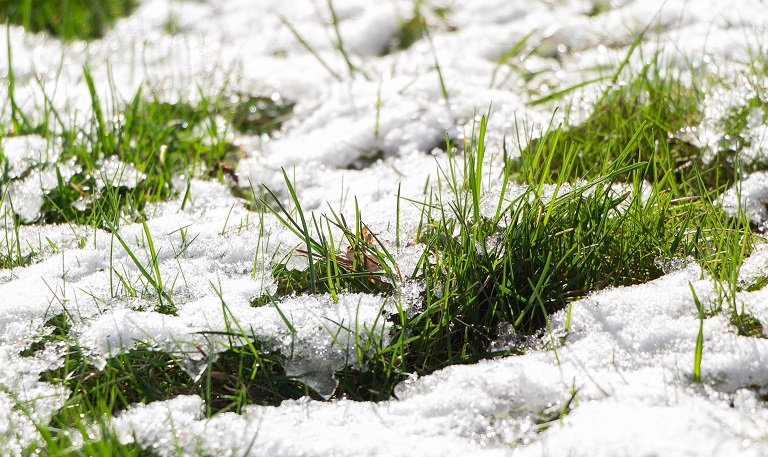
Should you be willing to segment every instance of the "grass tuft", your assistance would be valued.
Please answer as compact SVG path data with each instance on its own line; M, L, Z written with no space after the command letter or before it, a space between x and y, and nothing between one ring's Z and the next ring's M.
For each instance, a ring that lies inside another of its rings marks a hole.
M548 151L547 155L528 154L535 160L509 163L518 180L530 182L530 173L542 165L541 157L552 157L550 181L572 181L578 178L593 179L606 173L606 167L620 159L620 165L642 162L649 164L643 179L660 184L677 198L692 195L686 192L696 190L695 195L699 195L704 191L697 189L701 181L708 190L721 191L733 182L735 172L721 161L707 165L702 163L703 150L680 139L678 133L685 128L697 125L702 118L703 87L684 85L663 69L658 56L631 77L625 85L608 87L587 119L578 125L551 131L539 138L528 138L527 151ZM633 147L628 155L624 151L632 139ZM572 158L574 163L565 163L564 158Z
M113 26L117 19L130 15L139 3L135 0L63 0L59 2L27 0L4 0L0 5L0 15L11 23L22 26L33 32L47 32L54 36L68 40L79 39L86 40L100 38Z
M50 136L50 130L58 129L63 131L60 138L62 152L60 161L80 170L65 180L56 168L58 185L46 193L38 222L83 224L100 228L119 227L124 219L133 223L145 219L143 211L148 203L163 201L175 197L185 190L174 187L174 176L214 178L236 187L237 177L235 170L243 152L231 142L233 130L252 135L277 134L283 122L291 113L294 104L275 95L268 97L238 93L230 97L222 94L214 98L204 98L196 105L183 102L173 103L146 99L141 88L124 107L111 109L104 106L93 83L89 70L85 68L84 75L89 87L93 110L92 117L84 128L75 128L61 124L61 114L54 111L52 116L45 116L46 121L36 126L21 124L13 128L12 135L39 134ZM3 186L12 180L6 173L0 182ZM50 125L48 119L61 125Z

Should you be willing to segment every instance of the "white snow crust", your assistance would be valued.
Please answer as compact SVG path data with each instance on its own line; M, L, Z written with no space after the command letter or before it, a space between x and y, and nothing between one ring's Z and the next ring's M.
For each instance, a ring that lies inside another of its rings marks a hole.
M733 107L743 106L746 68L752 53L768 34L768 8L758 0L646 1L559 0L424 1L432 35L404 51L388 52L401 24L414 18L413 1L333 0L344 44L359 72L351 72L338 50L326 3L308 0L142 0L138 10L98 41L66 43L14 27L0 37L0 50L11 41L17 105L34 118L47 99L70 124L89 118L91 101L81 68L88 64L102 100L130 100L141 85L162 101L194 101L200 96L235 90L296 101L294 115L275 138L230 136L246 154L236 171L243 189L267 185L286 198L285 169L305 210L353 214L357 203L364 221L391 251L404 275L410 274L423 248L403 245L415 238L421 208L404 203L400 211L402 247L395 246L396 194L421 201L425 188L434 188L447 159L439 148L448 136L460 150L475 121L491 107L486 174L497 177L504 149L518 155L516 124L537 133L564 116L555 103L528 105L530 101L609 73L645 26L651 30L629 64L637 67L657 51L682 80L690 69L732 77L734 87L707 95L705 120L680 135L716 154L721 144L722 120ZM647 284L603 291L573 303L568 330L565 311L556 314L538 349L516 356L451 367L402 382L390 400L377 403L301 400L206 418L201 398L192 395L130 408L111 420L118 437L164 455L358 456L363 455L687 456L768 455L768 340L741 336L723 314L703 320L702 384L692 383L694 349L700 323L692 289L705 307L716 307L720 292L696 264L683 262L666 276ZM275 291L270 259L281 259L302 242L272 217L251 212L223 185L178 176L175 188L191 192L183 206L181 198L151 207L146 227L152 237L161 276L180 311L173 317L156 313L157 295L113 233L68 225L23 225L17 245L23 254L36 253L34 265L0 272L0 438L0 455L16 455L40 437L33 423L46 424L71 392L38 379L41 372L60 365L66 348L51 345L27 358L19 353L52 330L45 321L65 311L74 318L72 336L98 368L116 354L142 345L175 353L193 378L203 372L206 354L223 350L233 321L286 359L286 370L326 397L335 389L334 370L357 363L354 329L386 346L393 299L359 294L285 298L276 306L251 307L252 299ZM45 192L56 186L56 167L64 179L79 171L73 163L58 163L60 145L38 136L2 138L3 163L13 180L3 191L3 214L17 213L25 223L37 221ZM756 225L768 224L768 177L758 172L724 195L722 205L736 214L740 205ZM99 186L134 186L144 177L133 167L108 157L100 165ZM151 261L143 224L120 226L118 234L144 267ZM768 326L768 289L737 294L737 304ZM748 161L764 160L765 118L750 112ZM768 251L760 247L746 263L739 279L746 285L767 271ZM572 92L561 104L575 102L575 119L587 113L598 90L592 83ZM530 33L526 53L536 44L538 53L497 67L497 60ZM405 312L418 312L418 283L403 291ZM426 6L450 8L446 22ZM300 33L313 52L300 43L286 23ZM0 74L7 76L10 63L0 58ZM492 186L487 200L494 202L500 190ZM8 84L1 84L0 99L8 99ZM8 238L0 241L0 253L8 249ZM292 334L280 313L293 324ZM177 33L165 31L172 21Z

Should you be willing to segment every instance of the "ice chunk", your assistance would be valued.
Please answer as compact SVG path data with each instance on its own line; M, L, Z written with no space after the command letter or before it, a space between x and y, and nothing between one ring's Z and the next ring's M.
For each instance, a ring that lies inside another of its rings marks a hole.
M60 153L58 148L53 147L49 147L48 140L38 135L26 135L28 136L8 137L2 138L2 151L8 165L8 177L13 178L20 178L28 169L50 163L55 163L58 159Z
M98 170L96 173L97 178L96 185L99 191L103 190L105 186L118 187L124 187L131 189L137 186L146 177L144 173L139 172L133 164L120 161L117 156L112 155L105 158L97 163Z
M754 172L743 180L738 182L726 191L721 198L721 204L724 211L733 217L737 217L741 211L748 217L751 222L758 226L761 230L765 230L768 219L768 172Z

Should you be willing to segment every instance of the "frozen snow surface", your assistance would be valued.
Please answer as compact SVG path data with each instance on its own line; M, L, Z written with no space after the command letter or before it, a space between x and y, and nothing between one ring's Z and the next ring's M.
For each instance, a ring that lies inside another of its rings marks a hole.
M142 84L158 98L173 101L231 90L280 97L296 102L294 114L276 138L234 137L246 155L237 170L242 187L266 185L286 196L281 167L291 176L304 209L352 214L357 203L364 221L391 250L404 274L410 273L420 247L395 248L396 193L418 200L447 159L435 150L448 137L459 145L471 134L472 121L493 106L488 136L488 172L501 165L502 150L517 154L516 122L535 132L549 125L555 105L528 102L604 74L619 63L638 34L651 25L633 66L660 50L682 78L691 69L743 78L750 55L768 35L768 7L761 1L427 0L421 4L433 31L405 51L390 48L401 25L414 17L414 1L333 0L350 66L341 58L326 2L307 0L145 0L102 41L66 43L10 27L17 105L31 114L47 100L70 122L87 119L91 102L81 69L88 64L101 93L131 98ZM453 367L400 383L393 399L379 403L290 401L276 407L248 406L242 414L225 413L206 420L201 398L192 395L130 408L112 421L118 436L162 455L366 455L684 456L768 455L768 370L768 340L741 336L722 314L703 321L703 384L692 384L694 349L700 323L693 292L706 307L717 301L719 292L697 265L681 263L681 267L652 283L600 292L573 304L569 329L564 312L554 316L546 348L518 356ZM41 371L60 365L65 348L51 346L29 358L18 354L50 330L45 321L65 310L75 321L72 333L96 366L139 344L175 353L192 377L205 368L203 353L220 351L234 321L287 358L286 370L326 397L335 390L334 370L357 363L355 332L386 346L392 299L363 295L289 297L276 306L251 307L252 300L275 290L269 259L281 259L301 242L272 218L252 213L222 185L179 177L178 188L189 188L189 198L156 205L148 222L121 227L118 234L143 266L150 263L147 233L151 233L159 268L179 310L173 317L154 312L156 295L127 251L108 232L65 225L23 225L18 232L22 253L37 252L37 264L0 273L0 454L14 455L38 437L34 422L45 424L70 393L38 379ZM45 191L78 171L73 164L57 163L60 145L34 136L2 139L3 163L13 180L4 191L3 207L31 223L38 218ZM709 95L705 122L685 133L702 146L718 149L719 119L744 101L739 88ZM768 177L756 174L724 196L722 204L735 210L741 205L756 224L767 224ZM134 167L108 157L100 163L99 186L135 186L143 177ZM761 160L766 136L762 113L749 113L749 160ZM767 324L766 289L738 294L737 302ZM524 61L496 62L529 34L540 50ZM760 248L746 264L740 280L748 282L765 270L768 251ZM414 239L420 208L402 205L401 239ZM567 99L587 111L596 89L588 84ZM418 299L404 301L408 313L419 309ZM1 61L0 73L7 74L8 61ZM446 20L433 11L449 10Z

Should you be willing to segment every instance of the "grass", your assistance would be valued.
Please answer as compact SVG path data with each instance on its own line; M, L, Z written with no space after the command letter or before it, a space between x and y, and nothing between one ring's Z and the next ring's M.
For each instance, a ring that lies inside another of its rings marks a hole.
M253 188L249 204L267 216L279 221L301 243L287 255L306 258L306 269L285 258L265 260L277 290L251 299L254 307L275 307L293 334L295 330L279 305L289 296L325 293L334 300L347 293L381 294L392 298L398 309L381 317L391 323L390 345L376 346L357 329L357 363L337 371L338 387L333 397L367 401L392 399L395 386L411 373L428 374L446 366L522 352L525 348L496 351L493 344L503 328L529 338L547 337L550 315L591 292L613 286L640 284L663 275L663 264L689 258L701 264L718 285L719 300L707 310L694 294L700 326L692 378L701 381L703 319L725 311L742 336L760 337L763 325L736 303L738 270L758 238L744 216L730 218L717 207L718 196L746 171L760 169L764 164L741 165L737 154L751 145L743 134L751 109L766 112L765 89L759 86L743 108L735 108L722 120L723 140L712 152L683 139L679 132L701 122L703 97L719 83L699 74L694 84L681 84L656 54L640 69L621 68L609 79L616 82L620 74L626 83L607 85L583 122L566 122L537 133L521 125L516 132L520 156L490 157L484 140L493 118L491 111L480 119L462 151L446 143L447 167L439 171L437 187L425 193L418 230L412 242L424 247L414 272L399 271L396 255L401 248L399 209L394 247L369 230L359 207L350 220L330 208L326 214L306 212L287 172L282 174L288 194ZM83 71L93 109L85 128L64 124L65 116L46 104L40 125L20 113L1 126L4 135L40 134L61 142L61 161L73 161L81 170L46 193L38 224L65 223L109 230L138 267L143 289L122 276L122 293L156 296L156 311L172 315L180 309L161 274L145 211L149 204L188 195L173 185L176 176L216 179L236 187L235 167L242 154L220 127L220 117L228 127L248 135L271 135L291 113L294 104L276 97L241 93L204 97L200 103L167 103L139 91L129 100L100 100L88 68ZM150 342L111 358L99 369L73 342L71 317L60 313L46 322L50 332L20 352L30 358L50 345L62 345L67 351L61 366L41 373L40 380L67 387L73 394L48 424L38 424L41 442L49 456L75 453L71 431L85 440L80 455L143 455L144 449L120 444L105 419L133 404L164 400L186 393L202 396L209 416L228 411L240 412L248 404L275 405L286 399L320 396L284 371L285 354L276 353L239 326L222 302L228 329L219 334L229 341L214 354L198 348L207 364L200 377L191 377L183 368L182 355L157 350ZM7 210L0 262L7 269L27 266L35 260L35 253L23 253L19 240L20 218ZM11 10L0 10L11 20L73 38L76 20L48 26L44 8L23 1ZM413 19L404 23L392 46L402 51L424 36L429 22L416 2ZM144 266L118 233L121 224L142 222L149 266ZM136 169L136 179L100 184L97 177L110 156ZM422 309L412 312L398 299L406 282L423 284ZM360 73L344 45L332 2L328 2L336 44L351 76ZM578 391L574 385L569 403L541 413L541 427L566 415ZM518 57L530 34L513 46L500 60L491 77L492 86L499 67ZM565 91L539 98L535 103L561 103ZM0 183L4 189L15 179L5 169ZM549 335L552 350L568 335ZM16 109L11 71L9 89L11 111ZM102 430L101 439L91 439L89 429L94 426ZM444 99L449 94L435 59ZM284 21L296 38L311 50L296 29ZM749 290L763 287L767 280L758 280ZM714 160L704 161L707 152L714 153ZM503 165L488 171L489 162ZM765 70L756 62L753 72Z
M677 198L692 195L685 193L694 190L697 196L704 190L695 189L702 179L709 190L721 190L733 182L734 170L726 168L722 162L703 168L701 162L702 151L693 145L677 139L675 133L686 127L698 124L702 118L703 87L686 87L662 69L664 63L656 56L619 90L608 90L603 93L591 114L583 123L560 131L549 132L539 138L529 138L528 149L538 152L510 164L519 180L530 181L535 177L530 175L549 158L544 152L552 151L549 182L560 180L569 181L579 178L588 179L603 175L618 158L622 164L648 162L647 172L642 178L660 185ZM635 136L632 151L624 151ZM573 159L572 163L564 163L568 158Z
M655 260L692 257L724 278L738 267L728 246L737 246L744 256L749 250L750 236L744 224L729 219L710 204L724 185L712 185L702 176L709 171L693 169L682 175L676 165L681 153L660 123L648 124L650 104L641 103L648 94L621 95L639 104L620 112L624 118L597 106L588 130L583 126L555 128L536 139L529 138L520 158L508 161L496 185L502 189L501 196L489 206L484 200L488 177L484 169L484 137L489 118L483 117L477 131L462 156L451 157L449 169L442 171L439 192L426 199L418 241L426 247L413 279L425 281L424 311L410 318L402 311L388 317L394 325L393 343L361 358L360 364L337 373L340 385L336 395L361 400L381 400L391 397L395 385L410 372L426 374L444 366L497 356L490 348L500 324L510 324L521 334L535 334L546 328L548 315L592 291L615 285L640 284L663 274ZM278 358L258 370L267 355L258 349L258 341L253 341L254 349L231 347L208 371L203 384L196 386L170 355L140 349L112 359L105 370L97 371L73 356L83 373L68 378L94 380L92 385L75 384L74 404L92 404L111 399L105 409L116 411L136 401L146 402L188 392L201 393L211 411L237 410L246 404L263 402L256 393L266 394L272 401L312 394L307 388L281 374ZM266 188L262 204L305 244L297 252L309 258L307 270L286 267L284 262L278 262L271 271L279 286L275 295L256 298L253 306L269 306L293 294L358 292L396 294L401 278L388 248L365 229L361 212L356 213L353 228L332 210L329 216L305 215L286 173L285 177L292 205L283 205L279 196ZM332 235L340 231L349 248L343 256ZM528 185L512 199L504 195L519 181ZM640 90L650 84L643 75L635 88ZM673 144L658 148L659 137ZM63 379L62 373L45 375L52 379ZM671 85L658 88L669 95ZM586 163L603 164L598 170ZM69 420L59 417L59 426Z
M47 137L54 128L61 128L61 162L70 161L82 170L67 180L58 175L58 186L46 193L39 222L83 224L100 228L119 227L122 219L137 221L147 218L142 212L146 204L167 200L186 191L173 186L173 176L211 177L237 185L237 176L233 173L243 153L227 139L227 131L220 128L219 117L233 131L251 135L268 135L279 130L282 122L290 114L293 104L278 97L254 96L240 93L232 95L222 94L214 98L202 97L202 101L194 105L185 102L171 103L146 98L141 88L124 107L108 109L100 99L93 84L90 72L86 67L84 76L90 90L93 113L89 128L73 127L62 122L63 114L53 111L38 125L33 125L27 120L4 130L10 135L41 134ZM118 159L122 165L117 171L106 175L102 170L109 159ZM111 106L120 106L119 100L111 100ZM14 180L5 173L3 182ZM136 172L132 179L122 179L131 177L131 169Z
M114 24L117 19L129 15L136 7L138 3L134 0L63 0L59 2L24 0L4 0L0 5L0 17L6 18L11 23L22 26L33 32L47 32L54 36L68 40L77 39L93 39L102 37Z
M2 245L3 249L0 253L0 268L7 269L11 269L30 265L37 254L33 251L26 253L22 253L22 247L19 238L19 232L21 224L19 216L7 212L3 215L5 231ZM10 225L7 219L11 220Z
M368 360L365 369L346 371L343 380L352 381L353 391L363 399L387 398L405 373L426 374L445 366L499 355L489 350L500 326L512 325L519 334L534 335L546 330L549 315L590 292L612 286L639 284L663 275L661 265L674 259L694 258L720 284L721 298L708 315L727 309L742 334L756 335L756 319L735 309L735 279L742 261L749 253L756 239L744 218L730 218L716 207L717 196L736 180L738 163L730 161L704 162L702 149L678 139L677 131L701 120L701 91L683 86L664 70L657 58L638 71L628 83L605 91L584 124L560 126L520 140L522 156L507 160L501 176L488 176L483 169L488 118L484 116L461 157L451 157L448 169L442 171L439 191L425 200L418 242L424 244L424 254L412 278L425 281L424 311L409 319L402 312L389 317L394 326L393 343ZM274 213L324 258L329 260L327 243L309 241L307 223L299 224L282 204ZM489 180L502 192L497 201L483 202ZM370 252L380 264L392 266L392 258L382 249ZM505 191L520 183L526 186L513 198L505 198ZM304 283L291 293L313 293ZM387 280L397 284L400 279L391 274ZM318 276L309 269L306 277Z
M267 207L285 227L303 240L306 248L299 251L307 256L308 266L305 274L295 269L289 269L280 263L273 268L273 275L278 283L278 291L284 290L286 294L299 292L318 293L330 293L335 298L341 292L352 292L381 293L392 289L397 273L394 267L394 259L383 244L363 224L359 210L356 212L354 229L348 226L343 215L339 215L332 211L332 218L324 217L319 220L313 216L308 224L296 193L286 172L283 169L283 175L299 217L298 221L292 212L280 202L279 196L265 186L266 192L271 199L262 198L261 203ZM333 236L333 227L340 231L349 244L347 251L342 255L337 254ZM270 205L270 201L276 202L275 206ZM315 228L314 236L310 228Z
M697 336L694 357L694 364L692 372L692 378L694 383L701 383L701 365L703 349L703 329L705 314L704 306L700 301L696 294L692 284L689 284L698 312L699 322L699 328Z
M554 128L536 139L528 137L520 158L507 161L501 176L488 177L484 170L486 116L481 119L478 129L461 157L451 157L448 169L442 171L439 192L425 200L418 242L426 247L413 278L425 281L424 311L409 319L401 312L389 317L394 325L393 343L368 360L368 366L347 370L342 378L361 399L387 398L405 373L427 374L442 367L500 355L489 350L500 325L511 325L521 334L533 335L547 328L547 316L593 291L612 286L639 284L661 276L664 260L694 258L721 284L725 299L742 259L749 254L754 239L744 219L730 219L713 204L728 182L719 182L721 170L701 162L701 151L680 147L672 133L680 129L681 118L697 119L698 93L682 89L667 77L651 80L645 67L628 86L605 94L606 105L598 104L585 125ZM272 212L324 260L333 259L326 241L313 239L305 219L300 222L286 206L279 204ZM326 283L328 268L321 274L311 268L303 272L293 271L303 279L289 293L317 293L306 282ZM388 265L387 282L400 283L383 246L367 252L381 265ZM497 201L483 202L489 178L502 193ZM519 181L527 186L513 198L506 198L504 193ZM617 99L631 100L620 111L605 108ZM303 214L286 176L297 214ZM315 222L316 234L328 233ZM670 112L670 106L686 112ZM658 119L662 111L670 118ZM343 275L338 271L330 283ZM679 167L684 156L687 166Z

